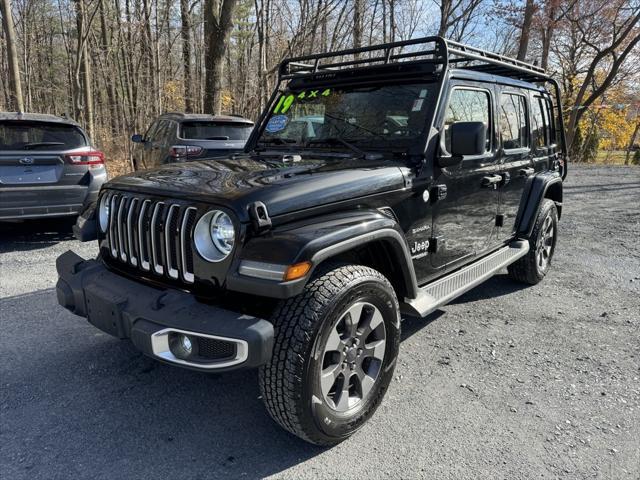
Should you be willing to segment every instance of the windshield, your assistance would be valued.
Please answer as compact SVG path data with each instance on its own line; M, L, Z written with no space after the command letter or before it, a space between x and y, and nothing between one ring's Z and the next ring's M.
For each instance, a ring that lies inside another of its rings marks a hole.
M229 140L246 141L251 133L253 126L248 124L236 123L229 123L206 121L190 121L182 123L180 137L184 139L201 140Z
M405 147L422 135L426 127L426 118L435 94L435 86L431 83L413 84L360 87L344 87L318 88L299 90L286 90L277 100L259 140L263 144L286 144L296 146L305 146L326 143L345 148L344 141L361 149L392 147Z
M73 125L41 122L21 121L0 121L0 150L66 150L88 145L87 141L79 129Z

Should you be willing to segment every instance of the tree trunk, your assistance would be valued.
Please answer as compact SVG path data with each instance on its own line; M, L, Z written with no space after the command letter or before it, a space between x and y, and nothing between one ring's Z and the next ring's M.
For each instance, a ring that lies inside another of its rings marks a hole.
M91 67L88 56L86 44L88 27L86 17L84 0L75 0L76 8L77 41L76 46L76 66L74 79L75 85L75 102L76 116L82 118L89 136L93 137L94 132L93 119L93 98L91 84Z
M212 114L220 114L222 107L222 85L224 61L233 25L233 14L238 0L204 0L204 32L206 49L205 56L205 89L204 112Z
M631 152L635 143L639 133L640 133L640 119L637 119L637 120L634 131L630 139L628 146L626 150L625 162L625 166L630 164L630 160Z
M191 28L191 17L189 0L180 0L181 18L182 59L183 60L184 84L184 92L185 112L190 113L194 112L193 92L192 88L193 84L193 77L191 61L191 45L192 41Z
M0 0L2 11L2 20L7 46L7 56L9 75L10 101L9 108L20 112L24 111L24 105L18 60L16 45L16 40L14 27L14 23L11 10L10 0Z
M534 0L527 0L526 3L520 37L519 44L517 59L521 61L525 61L526 59L528 48L530 33L534 12L535 7Z
M111 41L108 32L107 21L106 0L100 0L99 8L100 14L100 20L101 38L104 62L106 70L113 72L115 67L113 63L113 57L111 51ZM107 86L107 97L109 105L109 112L111 131L112 135L116 135L119 130L119 121L117 97L115 81L114 75L105 75L105 79Z
M440 7L440 23L438 31L438 36L445 37L447 33L449 25L449 18L451 14L451 6L452 8L451 0L441 0Z
M359 48L362 46L363 24L363 0L354 0L354 13L353 48ZM358 58L359 54L354 57Z

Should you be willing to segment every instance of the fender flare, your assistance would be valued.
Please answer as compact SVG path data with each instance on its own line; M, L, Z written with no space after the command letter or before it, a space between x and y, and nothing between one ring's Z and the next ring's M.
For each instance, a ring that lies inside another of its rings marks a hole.
M238 258L234 261L226 280L226 286L229 290L282 299L300 294L319 265L339 255L376 242L384 243L392 257L395 264L401 268L403 287L407 297L414 298L418 295L418 287L412 259L404 234L395 220L376 210L361 210L335 213L273 228L265 235L252 238L246 242ZM306 261L312 262L312 269L302 278L287 282L251 277L239 273L241 263L246 261L256 264L287 266Z
M529 238L533 229L543 198L550 198L555 202L558 209L558 216L560 217L562 206L563 191L562 186L563 181L561 175L557 172L544 172L536 175L527 180L525 187L516 220L517 234L520 238Z

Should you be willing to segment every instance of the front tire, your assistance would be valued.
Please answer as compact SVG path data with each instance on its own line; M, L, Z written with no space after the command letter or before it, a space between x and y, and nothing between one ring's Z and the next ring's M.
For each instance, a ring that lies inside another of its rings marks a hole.
M260 369L259 376L262 398L271 417L285 429L311 443L324 446L337 444L356 432L373 414L381 402L392 378L399 347L400 331L399 305L393 287L381 273L368 267L353 265L327 267L309 282L301 294L280 303L274 314L275 340L271 361Z
M549 199L543 199L531 236L529 239L530 247L529 251L525 256L508 266L508 274L515 280L524 283L534 285L540 282L546 275L550 267L556 244L558 228L558 215L555 203Z

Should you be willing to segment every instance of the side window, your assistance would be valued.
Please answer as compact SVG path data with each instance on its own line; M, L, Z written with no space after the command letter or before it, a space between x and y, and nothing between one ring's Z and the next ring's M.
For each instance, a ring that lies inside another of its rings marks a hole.
M545 98L541 98L542 107L544 115L545 123L545 136L547 145L551 145L555 143L555 130L553 122L552 113L552 107L549 99Z
M491 151L491 113L489 92L482 90L460 88L456 88L451 91L450 97L445 116L444 125L445 147L447 152L451 152L451 142L450 125L456 122L475 122L480 121L485 124L487 131L486 150Z
M159 126L160 122L157 121L151 124L151 125L146 132L144 136L145 140L150 141L152 141Z
M528 147L528 134L525 96L515 94L508 94L503 93L501 96L500 119L500 133L504 149L513 149Z
M546 116L543 110L543 101L542 97L534 96L532 100L532 127L533 145L538 148L546 145L548 136L546 129L547 123Z
M159 125L154 134L153 142L160 142L164 140L165 139L170 122L166 120L159 121Z

